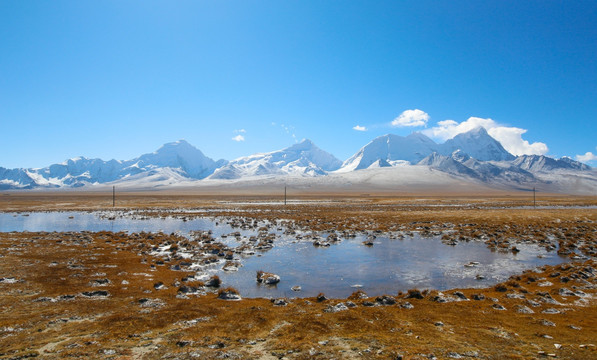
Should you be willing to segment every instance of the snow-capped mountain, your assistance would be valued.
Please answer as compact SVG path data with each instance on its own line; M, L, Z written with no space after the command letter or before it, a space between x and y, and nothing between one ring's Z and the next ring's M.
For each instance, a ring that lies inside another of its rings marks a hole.
M0 166L0 190L9 189L30 189L36 186L35 181L28 175L27 170L23 169L7 169Z
M61 163L38 169L10 169L0 168L0 189L20 188L25 189L40 187L78 187L92 184L113 182L134 177L138 179L144 176L153 176L157 173L170 174L175 178L182 178L201 179L211 174L219 166L225 165L225 161L216 162L206 156L199 150L183 140L166 144L156 151L131 160L124 161L114 160L89 159L84 157L79 157L67 160ZM170 169L170 171L159 171L162 169Z
M433 153L446 156L450 156L454 151L459 150L478 160L485 161L501 161L514 160L514 156L506 151L500 143L489 135L482 126L465 133L460 134L442 144L438 144L424 134L416 132L405 137L389 134L378 137L366 145L350 158L344 162L339 172L351 171L368 168L372 166L391 166L393 161L403 160L415 165Z
M512 160L516 157L506 151L500 143L488 134L484 127L478 127L468 132L459 134L442 144L440 150L443 155L451 155L454 151L459 150L480 161L505 161Z
M289 175L312 176L324 175L331 171L338 169L341 165L341 161L319 148L309 140L303 140L303 141L287 148L280 150L267 153L260 153L236 159L230 162L226 165L216 170L208 179L237 179L245 177L251 177L267 175Z
M165 144L155 152L143 155L129 162L135 162L125 168L130 170L139 169L143 169L147 170L151 169L167 167L174 169L179 169L188 177L195 179L201 179L211 175L218 165L215 161L207 157L199 150L184 140L180 140L176 142Z
M414 164L417 163L430 154L439 151L440 146L426 136L420 133L414 133L405 137L389 134L382 136L376 138L362 148L355 154L344 162L339 172L345 172L364 169L371 167L384 167L391 166L393 161L403 160Z
M224 160L214 161L184 140L166 144L154 152L127 161L92 159L79 157L38 169L7 169L0 167L0 189L76 188L81 187L95 189L116 184L122 188L139 189L158 188L169 186L213 189L253 187L266 187L281 181L298 184L305 189L320 186L329 190L337 186L348 191L366 191L377 188L390 192L393 185L402 189L445 188L448 184L455 189L500 189L511 190L536 188L542 191L587 194L597 194L597 170L569 158L554 159L546 156L526 155L515 157L508 152L481 127L456 136L440 145L421 133L414 133L406 137L388 134L374 139L343 163L332 155L320 149L308 139L284 149L242 157L230 162Z

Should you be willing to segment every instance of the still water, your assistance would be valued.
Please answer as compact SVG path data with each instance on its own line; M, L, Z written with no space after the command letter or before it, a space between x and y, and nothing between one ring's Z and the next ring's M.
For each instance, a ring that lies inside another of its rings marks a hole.
M322 292L331 297L346 297L359 288L371 295L392 294L414 288L443 290L455 288L491 286L527 269L566 262L567 258L558 256L555 251L549 252L535 245L517 244L520 252L515 254L490 251L483 242L462 242L455 246L444 245L438 237L422 237L417 234L402 240L394 240L379 236L371 247L362 245L365 235L343 240L329 247L314 247L311 242L299 240L292 236L282 235L278 231L279 236L271 250L241 259L242 266L235 272L223 272L220 264L204 270L204 275L217 274L223 281L223 286L234 286L244 297L310 297ZM196 218L185 221L174 217L144 219L134 216L116 217L110 220L112 214L105 212L35 212L31 213L0 213L0 231L113 231L177 233L184 236L193 230L212 231L215 239L232 247L236 245L234 238L219 238L223 234L240 231L243 236L256 235L256 231L234 228L221 219ZM255 275L258 270L276 273L283 279L277 286L257 285ZM299 292L290 290L294 286L299 286L303 289ZM470 267L464 265L474 261L480 264ZM476 275L480 275L485 278L479 281Z

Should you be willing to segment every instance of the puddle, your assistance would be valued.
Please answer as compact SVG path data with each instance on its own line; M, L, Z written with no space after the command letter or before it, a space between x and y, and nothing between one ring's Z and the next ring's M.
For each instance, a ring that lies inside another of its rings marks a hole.
M205 270L206 275L216 273L223 281L223 285L236 287L244 297L310 297L322 292L331 297L345 298L359 288L373 296L385 294L395 295L399 291L405 291L412 288L445 290L455 288L486 287L505 280L511 275L543 265L552 265L568 261L566 257L558 256L555 251L549 252L540 246L529 244L516 244L520 252L515 255L511 253L493 252L482 242L461 242L456 246L448 246L442 243L439 237L422 237L415 233L413 237L396 240L381 236L374 240L374 245L370 247L362 245L365 235L359 235L328 247L314 247L311 241L298 240L293 236L282 235L280 231L276 231L279 236L272 249L264 252L256 251L255 255L240 258L242 265L236 272L221 271L221 263ZM215 240L233 247L241 244L232 237L222 238L222 235L238 231L245 237L256 235L258 230L244 230L231 226L224 220L215 220L207 218L190 218L185 221L175 217L142 219L134 215L112 217L116 213L104 212L35 212L31 213L0 213L0 232L21 231L98 231L161 232L187 235L192 231L211 231ZM282 281L276 286L257 285L256 273L259 269L280 275ZM303 289L296 293L291 288L298 285ZM479 262L477 266L464 266L472 262ZM484 280L476 280L479 274Z
M261 256L246 259L238 272L230 273L219 271L218 275L224 283L240 290L244 297L310 297L322 292L331 297L344 298L359 288L372 296L387 294L394 295L399 291L405 291L412 288L445 290L455 288L487 287L506 280L512 275L538 266L558 264L569 260L535 245L520 244L516 246L521 250L518 254L493 252L482 242L462 242L455 246L448 246L442 243L439 237L425 239L416 234L411 238L396 240L378 237L371 248L362 244L364 236L346 240L326 248L315 247L309 242L288 242L280 244ZM255 280L258 269L278 274L283 280L275 286L258 285ZM472 261L480 262L476 267L466 267ZM303 289L296 293L291 288L297 285ZM477 280L477 275L482 275L485 279Z

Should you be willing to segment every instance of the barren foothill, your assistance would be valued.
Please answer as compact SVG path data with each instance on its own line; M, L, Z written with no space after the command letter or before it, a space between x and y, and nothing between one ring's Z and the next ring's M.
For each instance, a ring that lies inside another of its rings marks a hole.
M187 240L171 234L92 232L51 233L45 232L0 233L0 358L152 358L387 358L391 359L466 358L494 359L511 358L544 358L581 359L597 358L597 287L597 198L542 194L535 209L529 193L503 193L487 196L472 194L390 196L386 194L350 196L339 194L294 197L284 206L283 198L270 196L211 195L191 193L149 192L118 194L116 210L134 209L148 216L206 216L223 216L241 219L283 220L295 227L317 231L413 232L442 234L442 240L457 247L461 241L481 241L496 251L513 251L520 242L533 242L572 258L570 263L527 270L496 286L482 289L416 290L371 297L358 291L347 299L308 298L219 300L217 288L187 277L182 259L175 259L176 248L189 245ZM11 192L0 195L0 211L11 212L82 210L86 211L112 209L111 194L64 192L23 193ZM173 245L173 255L168 263L146 251L166 242Z

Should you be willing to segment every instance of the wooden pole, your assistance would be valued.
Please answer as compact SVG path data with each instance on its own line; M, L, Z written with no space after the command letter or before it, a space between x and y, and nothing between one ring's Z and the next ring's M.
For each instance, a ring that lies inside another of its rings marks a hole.
M533 191L534 208L536 209L536 189L534 186Z
M113 207L115 207L115 186L113 186Z
M287 203L287 188L285 185L284 194L284 205L288 204Z

